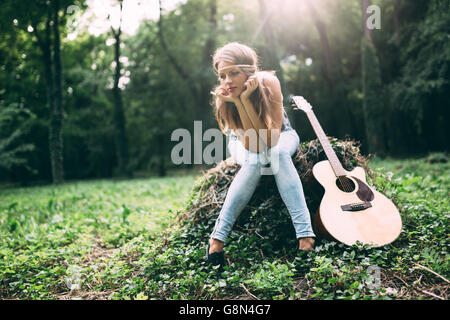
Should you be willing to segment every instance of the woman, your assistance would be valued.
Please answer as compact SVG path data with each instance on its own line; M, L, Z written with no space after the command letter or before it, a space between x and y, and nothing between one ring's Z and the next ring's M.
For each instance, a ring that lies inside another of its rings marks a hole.
M221 130L226 136L231 131L231 138L228 147L233 159L242 166L230 185L226 198L210 238L207 250L207 258L209 263L223 267L225 263L223 251L224 244L238 216L250 199L266 166L269 162L280 194L291 216L299 243L299 250L312 250L314 246L314 235L311 224L310 214L306 204L300 179L292 161L292 156L299 146L299 138L295 130L291 127L282 103L282 95L279 81L273 72L258 70L258 58L254 50L245 45L233 42L218 49L213 57L213 66L219 77L220 85L211 93L215 95L215 114Z

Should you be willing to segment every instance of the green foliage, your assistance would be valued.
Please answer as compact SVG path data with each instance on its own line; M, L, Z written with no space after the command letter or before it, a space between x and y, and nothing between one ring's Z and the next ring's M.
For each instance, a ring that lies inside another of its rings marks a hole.
M26 127L28 123L23 120L18 118L22 117L27 119L35 117L27 108L19 108L16 104L5 107L0 104L0 168L8 170L22 166L31 171L32 169L28 166L26 157L23 156L23 154L34 150L34 145L28 143L24 143L19 140L26 133ZM17 122L20 125L17 127Z
M441 95L448 88L449 82L450 45L448 41L449 25L450 19L445 12L445 1L440 1L432 0L429 5L427 14L423 20L413 26L411 25L405 26L405 28L410 28L410 40L406 48L402 52L402 57L405 62L403 69L403 74L400 80L393 89L396 106L399 109L411 112L415 112L417 130L421 130L420 124L423 119L425 108L424 99L426 95L434 92Z
M269 262L271 261L263 261L263 264L260 269L255 272L249 279L244 281L245 284L255 289L255 293L264 298L270 299L283 298L286 294L290 294L288 290L292 287L294 272L294 265L288 262L284 263L277 261Z
M50 298L78 289L84 290L122 287L121 281L127 281L130 276L132 268L121 260L124 256L135 254L135 243L152 243L155 234L164 231L175 217L175 212L181 208L194 178L187 176L183 178L152 179L125 181L100 181L73 183L57 187L40 187L0 190L0 296L33 299Z
M446 145L446 134L445 127L441 125L448 121L447 107L450 73L450 45L448 39L450 20L448 13L448 1L427 1L428 8L419 14L424 15L423 19L415 19L403 26L399 35L402 46L399 57L401 67L399 68L400 74L389 86L391 101L391 118L398 120L391 124L391 136L400 135L394 127L406 122L410 123L409 129L403 134L410 136L404 147L414 150L425 146ZM403 135L395 139L405 139ZM434 137L428 141L427 137ZM409 9L414 12L414 8Z
M294 127L301 131L302 141L316 137L305 116L292 112L287 102L290 94L303 95L311 102L326 133L341 138L349 136L362 142L362 153L370 152L374 143L366 139L366 131L385 133L376 143L385 144L387 155L395 155L448 150L447 106L449 70L448 17L444 1L374 1L381 9L382 29L373 31L375 53L362 50L361 9L359 1L311 0L317 10L317 21L306 4L293 0L285 0L282 6L273 1L264 1L270 13L270 19L261 16L260 0L218 2L214 25L210 18L212 1L188 0L173 10L163 10L163 33L168 47L161 46L158 21L144 20L135 34L122 33L122 68L123 92L131 170L136 172L151 171L163 174L174 165L170 162L171 134L175 128L185 128L192 131L194 121L202 117L204 129L217 126L212 109L207 103L209 89L217 83L209 60L214 49L230 41L238 41L254 47L261 58L262 68L275 68L283 85L284 103ZM64 143L64 171L68 179L113 177L117 164L115 157L112 95L114 47L109 43L110 33L94 36L80 26L76 40L66 38L88 8L86 1L61 1L61 12L73 4L81 9L76 16L67 14L61 17L64 107L63 137ZM0 106L21 105L36 116L31 119L21 118L17 120L17 128L27 121L30 133L17 136L16 145L35 145L34 151L22 153L20 157L28 164L29 170L23 165L15 170L1 170L0 179L25 183L34 180L51 181L48 139L50 112L45 89L44 64L33 25L44 34L47 9L45 1L36 1L31 4L7 0L0 15ZM376 80L377 89L370 94L362 85L363 65L368 53L379 62L368 64L365 74ZM168 56L174 57L185 73L177 72ZM375 115L364 118L364 107ZM11 136L13 130L9 130L2 138ZM318 25L323 27L324 34L319 32ZM328 43L328 50L323 46L326 39ZM280 64L272 60L276 55Z

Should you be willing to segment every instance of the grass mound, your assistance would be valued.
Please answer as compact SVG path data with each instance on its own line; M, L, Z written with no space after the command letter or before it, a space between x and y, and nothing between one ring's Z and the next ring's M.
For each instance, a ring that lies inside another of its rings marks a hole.
M272 175L263 175L250 201L237 220L233 230L237 234L241 236L259 238L259 244L264 256L280 255L280 251L289 251L296 246L295 232L288 211L281 198ZM203 231L212 230L222 207L229 187L240 166L229 158L208 171L197 181L193 189L193 195L181 219L187 229L204 238ZM301 179L308 207L312 216L320 204L323 194L323 189L315 179L312 173L313 166L320 161L327 159L318 139L306 143L301 144L293 158L294 165ZM372 178L374 174L367 166L367 159L360 154L359 147L354 141L343 141L332 138L331 143L340 161L346 170L351 170L356 166L362 166ZM193 242L201 239L192 238Z

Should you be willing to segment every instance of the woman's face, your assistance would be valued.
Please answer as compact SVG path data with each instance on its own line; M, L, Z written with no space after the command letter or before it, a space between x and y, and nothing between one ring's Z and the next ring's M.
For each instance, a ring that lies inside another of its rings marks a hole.
M219 61L218 66L219 80L222 88L226 90L226 95L230 95L234 97L238 97L245 88L244 84L248 77L239 67L233 67L234 63L223 61Z

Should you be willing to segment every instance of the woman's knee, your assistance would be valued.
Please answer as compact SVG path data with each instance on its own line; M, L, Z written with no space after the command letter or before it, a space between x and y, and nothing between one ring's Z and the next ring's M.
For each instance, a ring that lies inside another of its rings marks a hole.
M300 141L298 134L293 130L288 130L290 131L285 131L281 133L281 135L280 139L278 143L278 147L280 150L284 150L290 154L291 156L295 153L298 148Z
M276 161L280 162L281 163L285 162L292 161L291 155L290 152L284 149L280 149L280 148L275 151L276 152L271 153L271 162Z
M284 160L291 160L292 158L290 151L286 150L282 150L284 149L280 150L279 155L280 153L280 158L282 158Z

